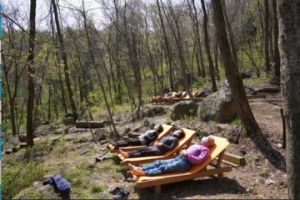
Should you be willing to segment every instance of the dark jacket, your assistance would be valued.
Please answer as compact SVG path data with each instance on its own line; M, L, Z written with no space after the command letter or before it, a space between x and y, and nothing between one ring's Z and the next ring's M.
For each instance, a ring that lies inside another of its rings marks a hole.
M152 142L158 137L158 133L154 130L149 130L147 131L142 135L139 137L142 142L144 140L145 141L145 145L148 145Z
M162 138L162 139L158 142L164 144L161 146L155 146L153 147L157 147L157 148L160 152L165 153L165 152L173 150L177 144L179 140L178 139L178 138L172 135L168 135L170 136L166 136Z

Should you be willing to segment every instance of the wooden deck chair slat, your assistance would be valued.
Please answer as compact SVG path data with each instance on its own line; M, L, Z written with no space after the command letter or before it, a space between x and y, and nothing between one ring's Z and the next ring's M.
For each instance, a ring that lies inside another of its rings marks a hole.
M157 139L150 143L149 146L153 145L155 142L159 140L163 137L170 134L172 132L173 128L171 125L164 124L162 125L163 127L163 131L158 135ZM121 147L122 150L127 151L131 151L141 148L145 147L145 145L138 145L140 146L135 146ZM109 144L108 147L111 153L113 153L118 152L119 148L115 148L113 145Z
M171 158L176 156L174 154L179 151L182 147L186 145L189 146L191 143L194 136L196 132L193 130L183 128L183 130L185 134L183 138L179 140L179 141L175 148L171 151L166 152L164 155L155 156L151 156L132 158L125 158L120 154L118 154L118 155L121 160L121 165L126 165L129 163L137 165L147 163L160 159L166 159Z
M210 148L211 152L211 156L202 163L198 165L194 165L189 171L180 173L173 173L154 176L133 176L136 181L136 184L137 188L142 188L149 187L153 186L160 187L160 185L187 180L214 175L218 175L221 179L223 173L231 171L233 169L230 167L221 167L221 164L224 153L226 148L229 144L228 140L224 138L213 136L215 140L215 144L214 146ZM207 169L207 167L211 161L215 159L218 159L217 163L218 163L216 167L213 169ZM155 191L159 191L158 187Z

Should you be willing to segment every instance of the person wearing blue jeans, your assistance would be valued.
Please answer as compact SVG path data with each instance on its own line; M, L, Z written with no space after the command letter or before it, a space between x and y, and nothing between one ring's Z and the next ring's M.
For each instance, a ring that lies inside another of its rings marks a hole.
M175 158L171 159L163 160L159 160L155 161L152 163L142 167L138 167L133 165L129 163L129 167L132 172L133 175L142 176L150 176L163 174L167 173L178 172L184 172L189 170L193 167L191 166L202 163L205 159L209 157L210 153L209 147L213 146L214 144L214 139L210 137L204 137L199 144L191 145L188 149L180 151L180 155Z

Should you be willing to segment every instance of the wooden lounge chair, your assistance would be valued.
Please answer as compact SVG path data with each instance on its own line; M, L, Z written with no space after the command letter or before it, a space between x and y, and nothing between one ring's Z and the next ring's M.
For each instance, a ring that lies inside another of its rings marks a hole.
M222 166L221 165L224 154L226 148L229 144L228 140L224 138L213 136L215 140L215 145L210 148L211 154L209 158L202 163L198 165L194 165L190 170L186 172L176 173L171 173L162 175L152 176L133 176L134 180L135 178L137 188L144 188L148 187L155 186L155 193L160 193L161 185L188 180L202 177L213 176L218 175L219 179L223 177L223 173L231 171L232 167ZM216 164L212 162L215 158ZM210 169L207 168L210 163Z
M123 165L128 165L128 163L129 163L137 165L152 162L159 159L168 159L176 156L184 145L189 146L191 143L194 136L196 132L193 130L182 128L185 134L183 138L181 138L175 148L171 151L166 152L164 155L153 156L149 156L132 158L125 158L120 154L118 154L118 155L121 160L120 164Z
M176 97L176 95L174 98L174 96L167 98L165 98L165 102L168 103L172 103L177 102L182 100L186 97L187 93L187 92L184 91L180 97Z
M163 103L167 100L166 99L170 98L174 98L177 92L171 92L171 95L170 96L166 96L166 95L162 97L163 96L159 96L151 97L153 98L149 101L152 103Z
M173 129L174 128L170 125L164 124L162 125L163 127L163 131L158 135L157 139L149 144L149 146L153 145L155 142L159 140L163 137L171 133ZM141 148L145 147L145 145L138 145L140 146L136 146L120 147L120 148L125 151L131 151ZM114 146L110 144L109 143L108 148L112 154L113 153L118 152L119 148Z
M186 93L185 97L180 99L182 101L183 100L184 101L191 100L190 96L186 91ZM195 99L198 92L199 91L196 90L192 91L191 95L192 94L194 99Z

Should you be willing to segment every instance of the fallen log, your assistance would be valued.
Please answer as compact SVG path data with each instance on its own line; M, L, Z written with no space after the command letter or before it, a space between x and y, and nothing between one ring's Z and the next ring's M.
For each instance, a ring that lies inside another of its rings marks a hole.
M260 98L266 98L266 95L264 94L257 94L255 95L247 95L247 99Z
M102 121L77 121L76 124L76 128L104 128L105 124L105 123L102 119Z

